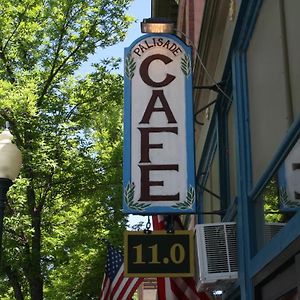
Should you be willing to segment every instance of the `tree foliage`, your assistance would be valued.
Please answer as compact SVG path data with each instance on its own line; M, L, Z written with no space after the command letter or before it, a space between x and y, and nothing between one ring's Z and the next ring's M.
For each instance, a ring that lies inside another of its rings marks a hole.
M123 39L131 20L125 13L131 0L2 0L0 6L0 126L9 121L10 129L23 156L23 167L20 175L9 191L5 214L3 255L0 267L0 299L96 299L99 295L105 257L105 238L116 244L120 243L126 221L121 211L121 185L122 129L121 125L122 89L122 77L111 72L116 65L115 61L96 64L92 73L79 77L77 70L97 48L104 48Z

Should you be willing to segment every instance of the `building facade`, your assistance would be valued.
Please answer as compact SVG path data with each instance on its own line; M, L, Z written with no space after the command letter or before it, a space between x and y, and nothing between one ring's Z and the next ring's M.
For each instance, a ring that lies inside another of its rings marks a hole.
M192 228L197 224L232 222L236 222L238 277L223 290L222 299L240 299L300 299L300 141L300 42L299 19L300 2L296 0L171 0L160 1L154 0L152 3L152 15L156 17L165 17L175 21L177 28L176 34L192 47L194 62L193 82L194 94L195 148L198 208L196 216L185 217L186 226Z

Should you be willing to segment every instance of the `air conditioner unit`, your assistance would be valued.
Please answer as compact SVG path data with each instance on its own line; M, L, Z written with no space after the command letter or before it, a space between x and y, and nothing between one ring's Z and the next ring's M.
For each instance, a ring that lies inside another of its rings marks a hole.
M197 291L214 290L220 289L224 290L238 278L237 250L236 227L236 222L227 222L225 223L199 224L195 226L196 242L196 262L197 260L196 275Z

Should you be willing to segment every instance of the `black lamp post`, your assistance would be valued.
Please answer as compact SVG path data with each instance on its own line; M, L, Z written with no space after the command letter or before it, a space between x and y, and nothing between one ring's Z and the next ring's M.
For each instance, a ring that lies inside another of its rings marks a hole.
M22 163L22 158L20 150L18 149L16 145L12 143L13 136L7 128L0 135L0 261L1 263L2 249L3 223L4 215L4 211L7 198L6 196L9 189L15 179L18 175L20 171Z

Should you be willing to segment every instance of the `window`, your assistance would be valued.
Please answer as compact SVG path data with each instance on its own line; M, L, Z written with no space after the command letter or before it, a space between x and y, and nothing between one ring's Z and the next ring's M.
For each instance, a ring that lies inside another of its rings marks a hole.
M300 20L296 12L300 10L300 2L296 0L281 1L277 0L265 0L262 4L250 43L247 52L248 87L251 143L253 179L254 183L259 179L284 137L287 130L300 112L300 87L299 85L300 71L299 67L300 63L300 31L296 29L300 27Z
M233 204L236 197L236 166L235 162L236 158L235 143L234 109L231 101L227 99L220 93L214 104L210 106L210 112L204 110L200 113L205 114L207 117L201 120L210 119L209 126L198 133L203 136L203 132L206 131L206 137L202 149L197 177L198 183L198 198L200 201L200 223L206 223L221 222L226 214L229 207ZM199 126L206 127L205 123L198 123Z

